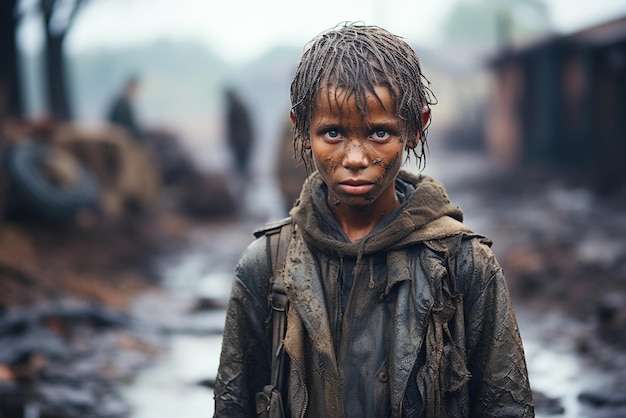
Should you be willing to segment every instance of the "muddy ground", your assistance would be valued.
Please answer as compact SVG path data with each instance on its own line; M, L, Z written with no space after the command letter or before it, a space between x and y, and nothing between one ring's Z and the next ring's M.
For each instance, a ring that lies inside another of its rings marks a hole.
M179 332L211 332L210 330L169 328L160 321L133 318L131 306L142 294L158 292L162 285L159 260L168 259L185 249L199 229L210 236L212 230L226 231L230 227L237 235L230 244L233 261L251 238L236 218L198 221L178 212L162 208L144 216L67 228L54 228L26 222L0 221L0 357L0 417L26 416L26 410L36 410L39 417L120 417L133 416L129 405L116 388L133 380L148 365L159 361L167 336ZM576 337L575 346L579 355L591 359L616 377L615 381L626 385L626 365L612 363L613 353L626 353L626 195L621 190L610 196L598 196L584 187L544 171L502 174L487 173L450 186L450 195L465 209L468 223L494 240L494 250L504 268L515 304L541 317L542 313L559 312L571 320L585 325L586 332ZM601 393L579 393L579 400L598 407L626 407L626 398L617 387ZM542 393L536 393L537 409L545 415L567 415L564 405ZM194 303L194 309L208 311L223 308L223 301L200 297ZM211 375L197 385L211 387Z

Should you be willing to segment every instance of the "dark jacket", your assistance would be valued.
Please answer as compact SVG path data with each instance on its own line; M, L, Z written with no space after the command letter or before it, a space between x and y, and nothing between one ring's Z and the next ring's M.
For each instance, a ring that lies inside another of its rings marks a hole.
M522 345L503 274L489 247L490 242L462 224L462 211L450 203L442 185L431 178L400 172L396 187L403 205L363 239L350 243L331 216L325 201L325 187L316 173L307 180L299 202L291 212L296 232L289 246L283 280L290 301L284 345L288 356L288 393L283 394L293 417L530 417L534 414ZM226 321L221 359L215 391L217 417L254 417L254 397L269 380L270 339L268 292L270 272L266 240L261 238L251 244L238 264Z

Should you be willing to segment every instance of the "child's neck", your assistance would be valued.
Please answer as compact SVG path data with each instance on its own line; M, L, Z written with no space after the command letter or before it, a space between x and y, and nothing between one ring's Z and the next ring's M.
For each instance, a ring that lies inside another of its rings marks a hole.
M401 204L394 194L393 202L381 205L380 200L369 206L365 207L353 207L346 205L342 205L341 202L333 201L328 202L331 212L341 228L351 242L361 239L371 232L382 220Z

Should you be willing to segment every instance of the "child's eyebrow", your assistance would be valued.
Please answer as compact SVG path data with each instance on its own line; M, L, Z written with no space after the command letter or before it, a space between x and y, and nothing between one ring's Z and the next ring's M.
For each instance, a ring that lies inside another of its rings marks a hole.
M401 124L402 120L398 118L390 117L389 117L382 119L370 120L366 120L366 122L370 125L378 126L379 125L397 125Z
M315 124L316 127L333 127L338 125L341 123L341 119L338 117L326 117L322 119L317 120Z

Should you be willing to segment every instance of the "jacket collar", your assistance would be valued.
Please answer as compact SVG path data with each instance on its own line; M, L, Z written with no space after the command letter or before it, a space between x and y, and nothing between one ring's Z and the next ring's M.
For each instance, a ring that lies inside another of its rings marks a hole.
M404 204L393 215L393 219L388 220L362 239L352 242L342 239L337 231L338 226L332 217L325 215L326 205L326 188L318 172L312 174L305 183L298 202L290 212L295 224L301 228L303 237L307 243L318 250L343 257L356 257L405 247L431 238L433 234L427 227L434 221L445 216L452 218L460 223L464 219L460 208L452 204L442 184L430 177L401 171L396 182L396 188L408 192ZM403 183L412 187L402 187Z

